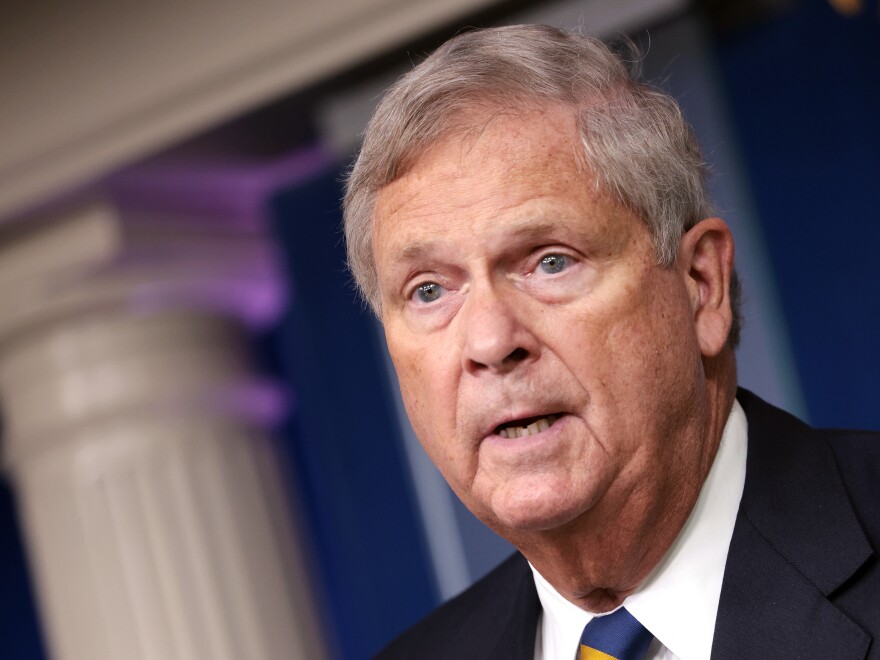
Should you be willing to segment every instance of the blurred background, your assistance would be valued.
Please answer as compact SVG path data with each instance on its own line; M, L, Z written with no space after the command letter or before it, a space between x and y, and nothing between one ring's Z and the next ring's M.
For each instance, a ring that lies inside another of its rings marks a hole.
M0 459L0 658L9 659L367 658L397 633L493 567L511 551L463 509L422 453L404 417L378 325L357 299L345 270L340 228L341 180L377 99L393 80L454 33L475 27L526 22L548 23L610 38L628 35L643 47L643 76L675 95L700 137L713 173L712 188L718 209L733 228L746 300L746 324L739 356L740 384L819 426L879 428L880 318L880 9L876 0L447 0L253 0L247 3L157 0L150 3L52 2L3 4L0 10Z

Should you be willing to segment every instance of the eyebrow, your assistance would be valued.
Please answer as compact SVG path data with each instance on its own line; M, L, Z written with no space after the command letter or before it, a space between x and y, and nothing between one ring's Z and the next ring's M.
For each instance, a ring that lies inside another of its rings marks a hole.
M426 254L430 252L437 241L429 240L427 241L418 241L409 244L401 250L395 257L395 262L405 262L418 260Z
M558 225L547 220L537 219L532 216L518 221L514 221L505 233L503 238L511 238L518 242L524 239L536 239L551 235L559 229ZM400 250L394 259L398 262L406 262L418 260L434 251L436 246L443 239L429 239L427 240L418 240L407 245Z

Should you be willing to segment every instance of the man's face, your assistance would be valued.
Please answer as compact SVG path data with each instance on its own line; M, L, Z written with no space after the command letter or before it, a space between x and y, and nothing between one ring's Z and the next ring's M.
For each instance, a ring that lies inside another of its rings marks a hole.
M700 352L694 324L694 296L681 269L657 266L648 230L637 217L597 189L593 178L577 161L578 138L573 113L559 109L487 116L475 132L443 139L419 159L411 171L379 192L373 243L381 293L383 325L409 416L422 445L455 491L477 516L508 538L555 529L588 514L617 519L625 527L628 517L662 516L661 503L702 452L699 412L705 397Z

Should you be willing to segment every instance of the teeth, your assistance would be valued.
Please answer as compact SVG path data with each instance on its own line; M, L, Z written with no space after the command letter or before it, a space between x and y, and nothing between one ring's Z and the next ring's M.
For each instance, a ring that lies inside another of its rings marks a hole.
M539 433L546 430L558 419L558 415L549 415L538 420L526 426L516 426L503 428L497 433L502 437L510 439L515 439Z

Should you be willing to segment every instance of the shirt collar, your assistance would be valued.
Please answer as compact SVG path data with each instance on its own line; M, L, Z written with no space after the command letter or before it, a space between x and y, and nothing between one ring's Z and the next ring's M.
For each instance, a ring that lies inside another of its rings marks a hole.
M747 440L747 420L739 403L734 401L717 454L694 508L674 543L640 588L625 600L624 605L669 651L682 660L707 660L710 656L724 569L745 479ZM532 567L534 579L543 610L540 626L544 660L574 657L581 631L594 616L565 599Z

